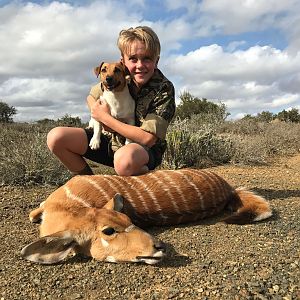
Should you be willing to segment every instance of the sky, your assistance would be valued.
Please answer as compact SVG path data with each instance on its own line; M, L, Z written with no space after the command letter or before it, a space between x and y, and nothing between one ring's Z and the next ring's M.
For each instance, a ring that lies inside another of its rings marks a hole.
M218 104L225 103L231 119L241 118L246 114L255 115L263 111L277 113L283 109L300 108L300 0L184 0L160 0L40 1L0 1L0 100L18 109L14 121L32 122L46 118L57 119L67 114L88 121L89 113L86 103L86 98L92 85L98 83L92 69L103 61L117 61L120 57L116 42L120 30L141 25L151 26L159 36L162 48L159 67L166 77L173 82L176 92L176 103L180 104L180 95L186 91L198 98L205 98Z

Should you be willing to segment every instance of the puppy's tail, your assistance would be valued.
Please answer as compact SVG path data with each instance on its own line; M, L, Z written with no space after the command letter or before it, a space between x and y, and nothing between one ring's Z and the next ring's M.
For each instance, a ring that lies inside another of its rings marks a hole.
M254 193L243 188L235 189L235 194L227 206L234 211L234 214L222 220L224 222L230 224L248 224L254 222L263 220L268 218L272 216L272 211L269 204L263 197L259 196Z

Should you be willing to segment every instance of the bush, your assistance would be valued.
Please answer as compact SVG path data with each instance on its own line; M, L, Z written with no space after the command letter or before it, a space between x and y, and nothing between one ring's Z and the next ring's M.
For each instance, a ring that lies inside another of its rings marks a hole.
M198 125L196 116L194 119L181 121L178 119L173 123L167 135L168 147L164 156L163 166L166 168L176 169L186 167L203 167L214 164L228 163L230 160L234 151L232 142L230 138L216 134L215 124L210 124L203 122L203 125Z
M266 164L269 159L277 155L288 155L296 153L300 151L300 124L283 122L278 121L269 123L260 122L256 119L250 118L228 122L227 121L219 122L218 118L214 118L215 114L208 114L204 117L201 115L195 115L189 119L182 120L176 119L170 127L167 136L168 148L164 157L163 167L175 169L185 167L205 167L227 163L234 163L251 165Z
M191 95L189 92L183 92L180 96L180 102L176 109L176 117L182 119L188 119L195 115L200 115L198 114L214 116L223 121L230 115L226 110L226 106L222 103L216 104L204 98L200 99Z
M175 169L186 167L205 167L228 163L251 164L266 164L271 157L299 153L300 149L300 123L273 121L269 123L260 122L256 119L248 118L232 122L221 120L214 113L193 115L188 119L181 120L177 118L170 126L167 135L168 148L165 153L162 168ZM46 136L50 129L59 124L44 120L38 124L0 124L0 184L21 185L25 186L39 184L60 185L69 179L71 175L67 170L50 152L46 145ZM104 173L111 174L114 170L97 166L96 173L100 174ZM65 118L64 121L77 121L72 119ZM95 169L97 164L90 164Z
M13 117L17 112L16 108L12 106L10 106L6 103L2 101L0 101L0 123L12 123L13 121Z
M23 186L37 184L41 184L60 185L70 178L70 174L62 164L51 154L46 145L46 138L49 128L30 124L0 124L0 184L23 185Z
M285 122L280 122L280 121L268 123L259 122L253 119L243 119L233 122L226 122L220 127L220 131L230 136L236 150L231 160L232 163L253 164L263 164L267 163L269 159L277 155L290 155L299 152L300 148L300 124Z

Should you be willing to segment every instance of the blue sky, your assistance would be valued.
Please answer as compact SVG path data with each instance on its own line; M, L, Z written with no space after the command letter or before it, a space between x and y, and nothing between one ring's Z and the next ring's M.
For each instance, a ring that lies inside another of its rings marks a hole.
M225 104L233 119L239 118L246 114L255 114L266 110L276 113L284 109L300 108L300 0L287 0L283 2L276 0L189 0L183 1L179 0L69 1L0 1L0 100L16 107L18 112L15 120L26 121L33 121L45 118L57 119L67 113L88 120L89 114L85 100L91 86L97 82L91 70L102 60L118 60L120 55L116 46L117 35L121 29L142 25L150 26L158 33L162 46L162 50L159 68L175 84L177 104L182 91L188 91L194 96Z

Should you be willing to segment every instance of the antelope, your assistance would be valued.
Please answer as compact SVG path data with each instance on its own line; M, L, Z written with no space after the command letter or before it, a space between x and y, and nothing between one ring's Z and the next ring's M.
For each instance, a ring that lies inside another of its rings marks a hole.
M165 255L165 248L163 244L137 226L144 228L153 225L172 225L196 221L211 216L216 215L228 208L235 212L224 219L224 223L244 224L267 219L273 214L267 200L243 188L235 189L221 177L214 173L207 170L183 169L180 170L158 170L139 176L96 175L76 176L55 191L36 209L31 212L29 217L32 222L38 222L41 218L40 234L41 238L22 249L22 256L30 261L42 263L53 263L58 262L66 258L71 250L90 256L100 261L117 262L143 262L149 264L157 264Z

